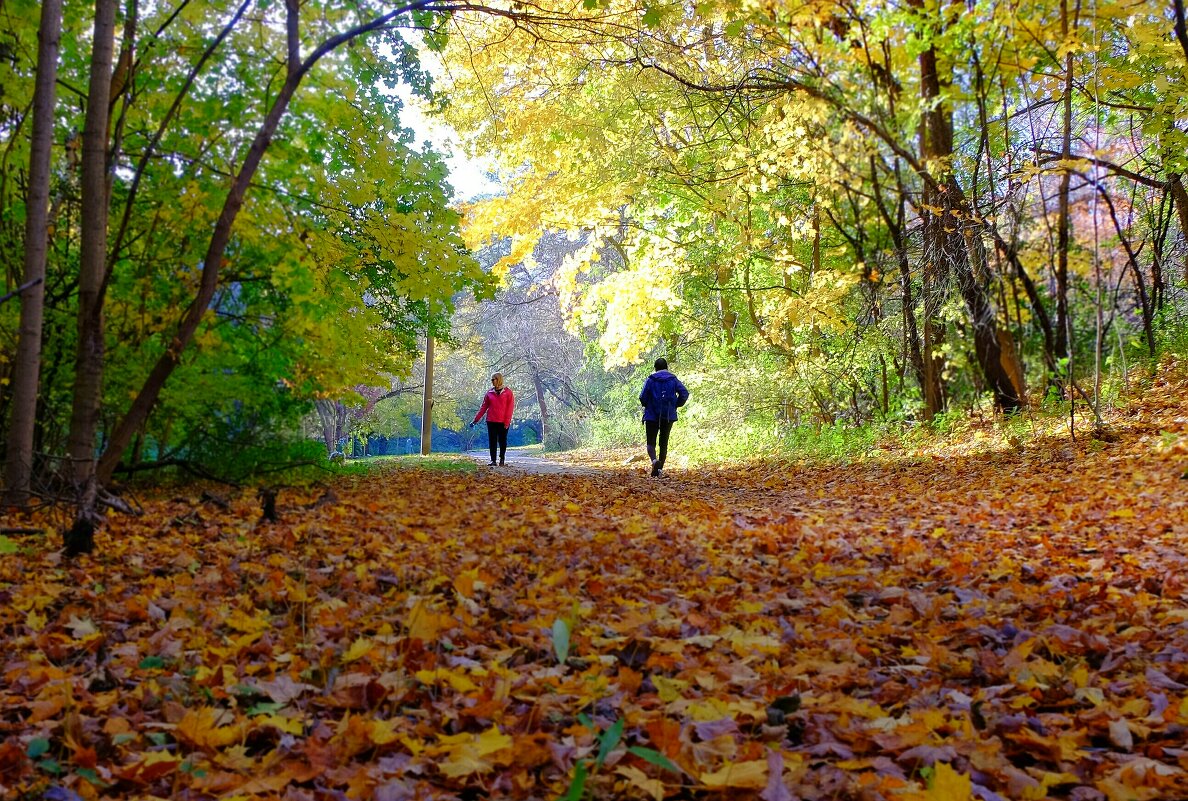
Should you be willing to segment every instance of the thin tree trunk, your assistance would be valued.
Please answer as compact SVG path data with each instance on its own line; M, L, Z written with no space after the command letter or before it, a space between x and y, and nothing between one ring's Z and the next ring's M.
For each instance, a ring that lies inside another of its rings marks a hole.
M21 294L21 311L18 342L13 364L12 411L7 442L5 480L8 503L23 505L27 503L31 488L34 437L40 372L48 235L50 173L57 74L62 18L62 0L42 0L39 39L38 61L33 102L29 181L26 204L25 250L23 283L27 287Z
M898 191L896 202L896 215L892 217L883 196L875 162L871 156L870 166L875 198L880 213L891 234L900 274L905 357L922 392L927 396L929 392L926 386L926 374L919 330L916 323L915 312L918 304L913 295L910 263L908 258L907 243L904 233L906 214L906 197L902 182L898 159L896 159L894 169ZM940 387L932 389L933 397L942 397ZM931 419L935 412L930 412L926 403L925 414L927 419Z
M1138 255L1124 233L1111 197L1099 182L1096 187L1099 194L1106 202L1115 231L1127 255L1128 263L1131 268L1140 302L1140 311L1143 322L1144 335L1151 357L1156 355L1156 345L1154 337L1154 309L1149 297L1144 278L1138 262Z
M1073 75L1073 56L1071 51L1065 56L1064 95L1062 102L1062 123L1061 156L1064 166L1061 176L1058 195L1057 248L1055 271L1055 293L1056 297L1055 354L1057 360L1068 359L1071 345L1071 325L1068 302L1068 270L1071 227L1070 216L1070 192L1072 170L1069 164L1071 160ZM1067 41L1071 26L1067 0L1061 2L1061 18L1062 38Z
M737 323L738 315L731 309L728 296L728 287L733 275L732 269L728 266L716 269L715 277L719 289L718 296L718 308L720 325L725 337L725 345L732 351L736 350L734 331Z
M538 371L532 369L532 375L537 401L541 416L541 443L543 447L546 442L546 437L551 428L549 421L549 412L546 400L545 390L540 378Z
M1185 6L1183 0L1173 0L1173 4L1175 21L1173 28L1177 42L1178 42L1185 57L1185 61L1188 62L1188 24L1186 24Z
M110 89L113 66L116 0L96 0L91 70L82 147L80 267L78 313L78 335L69 444L73 478L80 494L80 516L88 516L94 511L96 434L102 383L104 351L104 326L101 296L105 273L108 200L106 173Z
M421 428L421 445L420 452L422 456L427 456L431 453L432 430L432 412L434 404L433 385L434 361L434 338L431 331L427 331L425 355L425 376Z

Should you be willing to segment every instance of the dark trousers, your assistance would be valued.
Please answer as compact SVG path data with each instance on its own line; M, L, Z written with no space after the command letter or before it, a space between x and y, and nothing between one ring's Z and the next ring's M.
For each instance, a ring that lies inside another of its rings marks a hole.
M488 439L489 444L490 458L492 463L496 462L497 452L498 447L498 462L504 462L507 448L508 428L504 423L498 423L487 421Z
M673 424L672 420L649 421L645 421L647 441L647 451L650 458L653 462L659 462L658 466L662 468L665 462L670 432ZM657 457L657 436L659 440L659 454Z

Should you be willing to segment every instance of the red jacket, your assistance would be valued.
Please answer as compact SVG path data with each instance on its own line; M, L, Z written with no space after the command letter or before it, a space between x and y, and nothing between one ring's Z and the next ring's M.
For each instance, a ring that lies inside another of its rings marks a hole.
M473 422L478 422L486 412L488 422L495 423L502 423L510 427L515 404L515 399L511 389L505 386L501 391L497 391L493 388L488 390L478 411Z

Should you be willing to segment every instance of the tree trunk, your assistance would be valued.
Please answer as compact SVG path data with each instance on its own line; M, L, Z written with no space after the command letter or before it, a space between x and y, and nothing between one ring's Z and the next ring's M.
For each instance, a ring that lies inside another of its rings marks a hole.
M1173 0L1174 15L1175 21L1173 28L1176 39L1180 46L1185 57L1185 61L1188 62L1188 25L1185 18L1185 6L1183 0Z
M332 455L337 449L337 441L335 427L335 413L333 401L319 400L314 403L321 424L323 440L327 449L327 456Z
M736 348L734 331L737 324L738 314L731 309L728 296L728 285L733 276L733 270L729 267L720 267L716 270L715 277L719 289L718 300L719 322L724 334L727 348L734 352Z
M106 180L109 102L113 64L116 0L96 0L91 70L82 147L80 267L78 313L78 334L69 445L73 479L79 492L81 516L93 513L96 475L95 466L96 435L102 383L104 350L104 325L101 295L105 276L108 197ZM129 440L136 428L128 431Z
M1061 156L1065 164L1061 177L1058 198L1057 245L1057 259L1055 271L1056 313L1055 340L1056 360L1067 359L1070 354L1071 325L1068 302L1068 272L1071 225L1070 220L1070 190L1072 170L1068 163L1071 159L1073 74L1073 56L1070 51L1065 58ZM1070 30L1070 20L1067 0L1061 2L1061 18L1062 38L1067 41Z
M545 444L547 435L551 430L551 426L549 420L549 411L546 401L545 390L540 378L539 372L533 369L532 375L537 401L541 416L541 432L540 430L542 448Z
M431 451L432 425L432 411L434 403L433 390L434 350L434 339L431 331L427 332L425 356L425 374L421 428L421 445L420 452L422 456L428 456Z
M904 330L904 356L926 400L931 393L934 399L943 397L941 386L934 386L929 390L926 372L919 331L915 316L917 302L912 290L911 270L905 234L906 204L906 193L904 189L898 159L894 167L897 191L895 216L892 216L883 195L874 158L870 158L870 168L875 198L879 211L891 235L899 269L902 300L902 314ZM926 402L925 411L926 419L931 419L935 413Z
M1169 177L1169 186L1179 219L1183 236L1188 241L1188 191L1185 187L1182 175L1174 174ZM1188 286L1188 256L1185 256L1183 276L1186 286Z
M23 284L29 287L21 294L21 311L18 342L13 364L12 411L7 441L5 483L8 503L20 505L27 503L31 488L34 438L40 369L48 237L49 193L56 84L62 20L62 0L42 0L37 68L33 103L29 177L26 205L25 250Z
M988 277L985 270L975 272L964 231L971 216L971 210L948 167L953 155L952 116L943 103L935 50L930 47L919 56L922 99L925 110L921 123L921 156L925 165L938 164L934 185L926 180L921 213L924 226L925 250L925 292L926 324L933 322L943 296L940 282L955 278L973 327L976 358L989 388L994 393L996 406L1007 412L1019 410L1025 393L1004 363L1002 342L1014 343L1008 331L999 329L996 312L988 289ZM937 344L926 327L925 334L925 369L935 369L928 346ZM937 284L929 288L929 277Z
M944 190L945 179L941 178L935 186L926 182L922 195L921 214L923 226L923 321L923 345L922 349L924 381L925 419L930 420L943 410L946 404L943 381L944 358L938 350L945 338L945 329L940 320L940 310L945 300L951 269L952 248L945 231L948 195ZM921 155L927 165L933 159L944 159L952 154L952 139L951 122L940 102L941 91L935 49L929 48L920 54L918 61L921 77L922 102L926 110L922 116L918 136Z
M340 401L336 401L334 405L335 441L337 450L337 443L341 443L345 438L347 431L347 424L348 410L344 403Z

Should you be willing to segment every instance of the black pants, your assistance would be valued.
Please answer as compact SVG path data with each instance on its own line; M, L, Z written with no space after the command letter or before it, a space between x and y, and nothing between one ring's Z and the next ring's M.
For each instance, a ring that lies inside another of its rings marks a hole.
M673 424L672 420L661 420L659 421L644 421L647 439L647 451L650 459L654 462L658 462L658 466L663 468L666 459L669 436ZM657 457L657 435L659 439L659 454Z
M487 425L490 456L491 462L495 463L498 449L498 460L500 463L504 462L507 447L508 427L503 423L496 423L488 420Z

